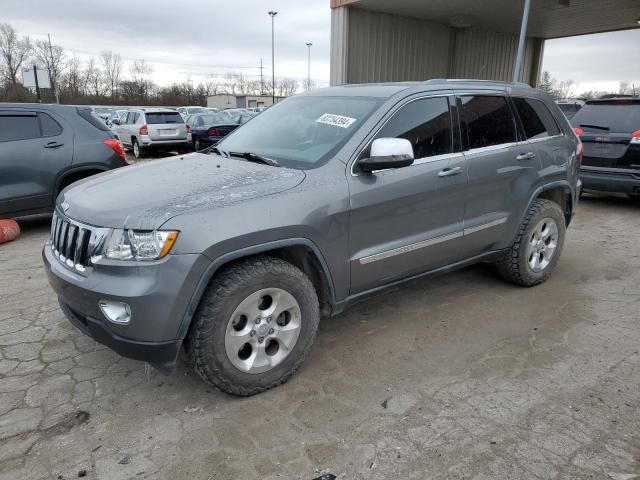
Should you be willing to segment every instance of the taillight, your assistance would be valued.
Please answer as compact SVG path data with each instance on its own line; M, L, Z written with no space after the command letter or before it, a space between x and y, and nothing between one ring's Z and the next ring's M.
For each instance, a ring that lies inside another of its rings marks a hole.
M574 127L573 129L575 133L578 137L582 136L584 134L584 130L578 127Z
M580 165L582 164L583 158L583 145L581 141L578 144L576 152L577 160L577 164Z
M633 144L640 144L640 130L635 130L637 131L632 132L631 137L632 135L631 142Z
M210 128L208 131L208 136L218 137L222 136L222 134L220 130L214 127L215 128Z
M120 142L116 139L107 139L103 141L104 142L102 143L114 150L122 160L125 160L125 153L123 148Z
M192 132L192 128L190 124L186 124L186 129L187 133L191 133Z
M139 128L139 134L142 135L148 135L148 126L145 124Z

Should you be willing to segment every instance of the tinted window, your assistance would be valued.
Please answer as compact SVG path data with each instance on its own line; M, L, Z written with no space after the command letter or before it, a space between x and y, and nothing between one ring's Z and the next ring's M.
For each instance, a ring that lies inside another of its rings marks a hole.
M31 139L40 137L40 128L37 116L34 114L30 115L26 114L22 115L10 114L0 112L0 142Z
M625 133L629 134L640 129L640 103L636 103L619 101L621 103L599 103L587 104L579 111L575 115L571 120L571 125L580 127L587 132L599 132L608 131L616 133Z
M85 120L98 129L104 131L110 131L109 127L99 118L91 108L85 108L77 108L78 114Z
M40 118L42 131L42 135L46 137L53 136L59 136L62 132L62 127L49 115L45 113L39 112Z
M146 113L146 124L183 124L184 122L181 116L178 112L158 112L154 113Z
M497 96L461 96L462 106L462 119L467 131L469 149L479 148L515 142L516 138L515 120L505 97Z
M560 133L559 129L554 119L546 106L538 100L521 98L514 98L513 100L521 120L525 133L527 139L534 139L557 135Z
M381 130L376 137L381 138L389 137L408 139L412 144L415 158L418 159L453 152L452 131L448 100L444 97L438 97L413 101L402 107Z

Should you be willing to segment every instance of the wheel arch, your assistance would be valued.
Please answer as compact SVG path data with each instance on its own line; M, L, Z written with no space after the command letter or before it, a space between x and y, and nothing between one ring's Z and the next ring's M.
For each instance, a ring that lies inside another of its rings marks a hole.
M572 190L568 182L557 182L543 186L531 200L528 206L527 210L530 208L532 203L538 198L550 200L558 204L564 213L566 226L569 226L571 220L573 215L573 199Z
M190 300L180 325L177 337L183 340L187 334L195 312L207 287L221 268L237 261L259 255L271 255L291 263L304 272L311 280L316 290L321 308L321 314L330 315L332 307L336 304L334 285L329 267L318 246L310 240L305 238L293 238L269 242L229 252L219 257L210 264L200 280Z
M60 175L56 182L56 187L54 193L54 202L62 190L72 183L96 174L105 172L109 169L97 164L95 165L86 165L79 167L75 167L65 171Z

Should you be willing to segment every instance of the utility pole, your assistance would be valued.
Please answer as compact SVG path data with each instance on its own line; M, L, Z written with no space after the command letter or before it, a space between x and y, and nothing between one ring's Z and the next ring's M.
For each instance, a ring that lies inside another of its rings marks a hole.
M311 90L311 78L310 73L311 53L311 46L314 45L310 42L306 43L306 45L308 48L308 71L307 86L307 90Z
M35 63L34 63L33 67L35 86L37 95L37 99L38 103L42 103L41 95L39 85L37 73L37 68Z
M260 92L262 96L264 93L264 87L263 68L263 60L261 56L260 63L260 80L261 88Z
M272 104L275 104L275 47L274 26L274 22L275 16L279 13L276 11L270 11L267 13L271 16L272 24Z
M57 84L51 81L51 71L49 71L50 81L51 82L54 89L54 91L56 99L56 103L59 104L59 96L58 91ZM53 65L53 60L54 62L53 55L52 46L49 32L48 35L48 40L50 55L50 64Z

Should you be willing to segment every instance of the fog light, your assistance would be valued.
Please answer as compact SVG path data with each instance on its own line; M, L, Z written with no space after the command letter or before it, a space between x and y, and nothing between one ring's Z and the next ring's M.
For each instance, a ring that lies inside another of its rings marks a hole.
M118 324L129 324L131 317L131 310L128 304L120 302L101 300L99 303L99 307L107 319L112 322Z

